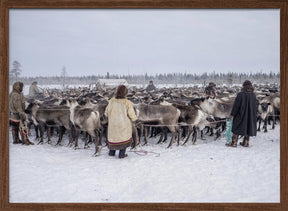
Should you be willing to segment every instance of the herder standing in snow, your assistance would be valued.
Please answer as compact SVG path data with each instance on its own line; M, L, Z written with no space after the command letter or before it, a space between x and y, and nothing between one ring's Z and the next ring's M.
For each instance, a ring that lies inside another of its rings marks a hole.
M232 140L230 144L225 144L228 146L237 147L238 137L240 135L244 136L243 142L239 144L247 148L249 145L249 137L252 136L256 136L257 122L257 116L256 96L254 92L254 89L251 82L247 79L243 84L241 91L241 92L238 93L236 98L234 102L230 117L233 119L232 131L233 135L232 136Z
M108 140L109 156L115 156L116 150L120 150L119 153L119 158L127 157L126 150L126 148L130 146L132 142L132 122L136 121L137 119L132 103L128 100L126 98L128 91L125 85L120 85L117 90L115 97L111 98L107 107L106 106L105 114L108 118Z
M37 85L37 81L35 81L30 85L29 90L29 96L30 98L34 98L38 95L42 94L42 93L39 89Z
M28 129L25 122L26 121L25 106L25 102L24 98L23 93L22 94L24 84L21 82L15 82L13 85L13 89L11 93L9 95L9 120L12 127L12 131L13 143L14 144L22 143L26 145L30 145L30 144L34 145L34 143L30 142L27 136L27 131ZM22 142L19 138L19 131L21 134Z
M156 88L153 83L153 81L149 81L149 84L146 88L147 93L148 92L155 91L156 89Z
M216 92L215 91L216 84L214 82L210 82L209 84L205 89L205 94L212 97L213 98L217 97L216 96Z

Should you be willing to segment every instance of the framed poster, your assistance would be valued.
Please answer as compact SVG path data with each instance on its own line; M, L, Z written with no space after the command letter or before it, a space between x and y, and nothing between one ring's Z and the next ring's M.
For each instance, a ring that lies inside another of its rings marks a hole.
M4 1L1 5L1 40L3 47L1 51L1 98L4 102L1 106L1 132L3 140L1 138L1 163L2 207L10 209L114 209L140 209L158 210L191 209L208 210L234 209L285 210L287 206L287 189L286 178L287 172L286 133L287 123L285 119L287 106L285 100L281 101L281 125L276 126L281 135L269 130L267 134L260 132L258 137L267 141L266 145L260 145L258 139L252 140L253 146L246 150L227 150L222 142L208 142L193 146L166 149L166 146L148 146L144 150L145 157L130 152L129 157L123 162L108 157L107 149L103 149L100 156L96 158L90 156L93 152L83 149L75 151L65 147L51 147L46 145L22 146L12 144L11 135L8 129L8 93L10 93L14 75L9 75L15 60L23 64L22 80L38 76L39 87L45 88L45 77L52 78L50 85L56 80L58 75L68 74L65 83L69 85L68 76L77 77L97 74L115 79L134 74L134 80L128 79L129 84L145 87L151 78L159 89L170 85L188 87L191 85L182 78L190 78L196 73L203 77L207 74L215 78L223 73L228 75L232 72L251 76L254 83L258 80L257 76L272 74L272 79L280 71L280 90L281 99L286 98L287 41L285 37L287 33L287 4L280 1L230 2L188 1L114 1L110 2L100 1L61 1L57 2L41 1L36 2L26 1ZM273 153L268 166L260 152L268 149ZM223 83L243 83L234 74ZM24 95L28 90L31 80L24 84ZM214 153L210 146L216 147L221 153ZM160 80L160 76L167 80L173 81L164 83ZM270 132L274 137L266 139ZM251 178L247 180L239 180L243 177ZM136 81L138 75L145 75ZM223 85L219 79L218 86ZM198 170L202 167L207 171Z

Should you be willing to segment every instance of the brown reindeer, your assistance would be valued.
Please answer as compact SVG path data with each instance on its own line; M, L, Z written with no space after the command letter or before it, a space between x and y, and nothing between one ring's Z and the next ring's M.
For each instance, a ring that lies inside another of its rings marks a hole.
M136 113L138 117L139 121L140 120L146 124L163 125L169 129L172 134L171 140L168 146L169 149L172 145L176 137L177 132L179 129L178 125L177 125L180 114L180 111L176 108L172 106L166 105L156 105L142 104L143 103L135 105ZM147 144L147 135L145 132L145 144Z
M100 117L99 112L88 106L82 106L78 104L77 100L73 99L69 100L70 106L70 119L73 124L74 125L77 132L76 131L75 149L79 148L78 147L78 140L79 130L86 131L95 141L95 151L94 156L99 156L101 148L99 142L100 144L99 137L101 132L101 128ZM85 140L85 144L84 148L88 148L88 144L86 138Z
M207 124L208 126L209 124L209 122L205 119L209 116L207 114L202 111L201 110L198 106L193 105L189 106L173 103L172 105L181 111L180 118L180 122L185 122L183 123L188 124L188 135L186 139L183 144L184 145L187 143L192 133L193 132L194 132L192 138L192 143L195 144L197 143L197 130L198 128L201 132Z
M226 99L228 100L219 99L215 99L208 97L204 97L206 98L197 98L190 101L191 105L198 105L202 110L204 112L209 115L211 115L218 121L223 121L222 129L222 133L225 127L225 123L224 119L230 116L231 111L233 106L234 100L234 98ZM215 140L219 138L220 136L220 129L217 130L217 131Z
M262 119L264 122L264 127L263 125L264 132L267 132L267 124L269 116L271 115L273 120L272 123L272 129L276 128L275 127L275 110L273 104L272 105L271 100L268 96L267 98L265 98L260 101L259 100L258 110L258 114L260 118L258 120L259 122L258 129L256 130L260 131L260 127Z
M70 121L70 112L69 107L61 105L49 105L43 104L39 105L38 103L34 102L30 104L29 109L27 107L27 110L31 110L32 117L31 118L34 124L34 125L38 126L39 124L40 134L40 142L38 143L43 143L43 141L45 126L48 126L48 130L50 127L58 127L59 129L59 138L57 144L61 143L63 136L63 131L60 129L65 128L69 133L69 142L72 142L73 137L72 136L73 130L73 126ZM49 129L48 131L47 133L48 137L48 143L52 142L51 141L51 136Z

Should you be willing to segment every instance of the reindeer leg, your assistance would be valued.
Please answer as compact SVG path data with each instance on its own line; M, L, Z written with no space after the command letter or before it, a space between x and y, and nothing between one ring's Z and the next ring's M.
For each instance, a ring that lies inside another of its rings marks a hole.
M155 137L159 134L159 130L161 132L162 131L161 128L156 128L158 127L154 128L153 138L154 137Z
M58 140L55 146L60 145L61 145L61 144L63 137L63 132L59 126L59 128L58 132L59 130L58 135Z
M93 140L94 138L94 143L98 145L96 146L95 144L95 147L99 147L100 143L99 138L99 134L98 130L96 130L90 129L92 130L87 130L87 132L92 138ZM86 141L84 148L84 149L88 149L89 147L87 142ZM98 151L95 151L95 155L97 152Z
M73 128L70 133L71 135L71 139L69 136L69 142L68 144L71 148L74 141L75 142L74 149L79 149L78 142L80 134L80 131L75 128Z
M90 147L88 144L90 141L88 143L86 138L84 141L84 149L89 149ZM93 140L92 136L91 139ZM100 144L99 143L99 145L100 145Z
M51 128L49 125L47 128L47 137L48 139L46 143L50 144L51 142Z
M272 129L275 129L275 125L276 121L275 116L275 112L272 117Z
M221 126L222 124L222 131L221 132L225 131L226 127L226 122L222 122ZM223 119L222 118L222 120L223 120Z
M210 135L208 136L213 136L214 135L213 128L210 128Z
M189 126L188 129L188 135L186 139L182 145L183 146L187 143L190 138L190 135L191 137L193 127L191 126Z
M81 132L83 136L82 137L82 141L83 139L85 144L87 141L87 137L88 135L86 131L81 131L80 133L79 131L79 136ZM90 140L87 142L90 143Z
M87 142L87 137L89 139L88 144L93 143L92 137L88 134L90 133L85 132L84 131L85 135L84 143L86 139Z
M143 125L140 125L139 132L139 143L141 146L141 138L143 137L143 133L144 127Z
M135 125L133 125L132 128L132 138L133 142L132 140L131 150L132 149L136 148L139 144L138 135L138 131Z
M39 140L38 144L42 144L43 143L44 131L45 126L44 123L40 122L39 123L40 137L40 142Z
M201 132L201 138L202 140L206 140L206 138L205 138L203 130L201 130L200 134Z
M36 136L35 140L38 140L40 138L39 135L39 126L34 125Z
M215 142L217 140L221 137L221 133L219 128L216 132Z
M172 145L175 139L176 134L175 127L173 126L168 126L168 128L172 134L171 140L167 148L170 148Z
M105 129L102 125L99 136L99 141L101 141L102 143L103 137L104 135L106 130ZM104 142L104 146L107 146L108 145L106 139L104 139L105 141Z
M89 137L89 139L91 135L89 134L93 134L92 138L92 140L94 136L95 138L95 131L88 131L86 132L85 130L84 134L84 138L85 136L84 141L84 149L88 149L89 148L88 143L91 143L89 142L91 141L87 142L87 134ZM77 142L77 149L79 149L78 142L78 138L76 142L75 145L76 148L76 144ZM78 133L80 133L79 131Z
M261 121L260 117L259 119L259 122L257 131L260 131Z
M94 155L95 157L99 156L102 148L103 147L99 146L99 138L98 133L97 131L95 137L94 135L95 143L95 151Z
M162 129L160 137L158 142L156 143L159 144L163 141L164 134L163 131L165 129Z
M72 138L70 142L70 139L68 145L71 147L73 143L73 141L75 142L74 147L75 150L79 149L78 143L80 132L79 130L75 128L75 130L73 134L74 138L73 136L73 139Z
M188 127L184 126L182 126L182 137L185 138L186 136Z
M76 132L76 130L73 126L72 128L67 128L68 135L69 137L69 141L68 146L70 146L71 147L75 138L77 130ZM63 133L62 136L63 138ZM78 136L77 139L78 141Z
M87 137L85 134L84 143L84 149L86 149L90 148L88 144L91 143L89 142L91 141L87 142ZM88 131L89 139L92 138L89 133ZM97 131L94 131L95 134ZM86 132L85 132L86 134L88 133Z
M103 128L101 127L98 132L99 132L99 145L102 146L102 132Z
M152 135L152 137L156 137L159 131L158 128L152 127L152 132L153 130Z
M88 133L88 137L89 139L88 144L90 143L94 143L93 142L92 138L93 139Z
M194 125L193 130L193 135L192 144L195 145L197 144L197 139L198 131L196 127Z
M149 138L152 138L153 137L155 132L154 131L154 127L149 127L148 130L148 135L150 131L150 135Z
M263 130L265 130L265 121L266 123L267 124L266 120L268 120L266 118L268 117L266 117L263 121L262 131Z
M205 125L206 133L204 134L208 134L210 130L210 127L206 126Z
M177 127L178 137L177 142L177 146L179 146L181 137L182 137L182 128L181 127Z
M144 127L144 134L145 140L144 138L145 142L144 140L144 145L147 145L148 141L148 131L147 127Z
M50 127L50 137L53 137L54 133L54 127ZM59 134L59 126L57 131L58 131Z
M78 141L78 137L76 138L76 132L77 134L76 128L71 128L70 131L69 136L69 140L67 146L68 147L72 147L74 140L76 142L77 139L77 143Z
M264 133L268 132L267 131L267 117L268 119L267 115L264 121Z
M29 121L27 125L28 129L28 135L30 138L31 134L31 125L32 125Z
M171 140L167 148L170 148L172 145L175 139L176 134L175 130L173 133L172 131L172 135Z
M164 131L164 138L163 143L165 143L166 142L168 138L167 139L168 130L165 126L163 133Z
M158 142L156 143L159 144L162 142L163 143L167 141L167 128L166 127L162 128L161 126L161 134ZM164 141L163 139L164 136Z
M65 128L66 127L62 126L58 128L58 140L55 146L60 145L61 147L62 143L61 145L63 138L63 136L65 132ZM70 139L69 140L70 142Z

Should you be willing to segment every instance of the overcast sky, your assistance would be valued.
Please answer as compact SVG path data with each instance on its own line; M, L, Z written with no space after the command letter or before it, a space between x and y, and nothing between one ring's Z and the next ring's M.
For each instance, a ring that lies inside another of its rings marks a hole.
M227 10L209 9L205 10L193 9L144 9L79 9L75 10L69 9L10 9L9 18L9 58L10 70L12 62L16 60L20 62L22 66L21 76L59 76L64 65L69 76L99 75L114 74L148 74L181 72L201 74L205 72L266 72L280 72L280 11L276 9L254 10Z

